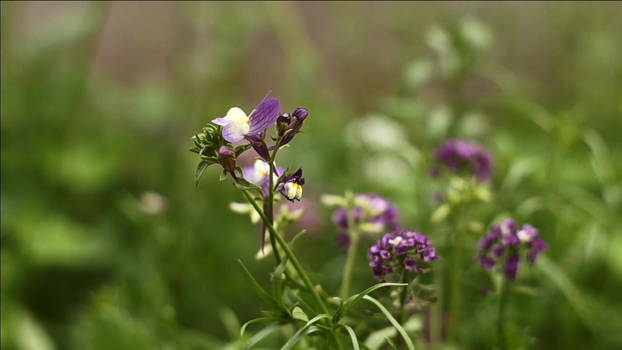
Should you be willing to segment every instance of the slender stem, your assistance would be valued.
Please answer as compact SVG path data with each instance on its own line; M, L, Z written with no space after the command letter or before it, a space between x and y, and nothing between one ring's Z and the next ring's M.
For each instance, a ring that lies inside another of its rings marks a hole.
M497 327L498 338L499 348L502 350L506 349L505 335L504 328L504 320L505 298L506 300L508 286L504 278L501 281L499 288L499 297L497 321L498 322Z
M359 241L359 235L356 229L353 217L352 208L347 208L347 212L348 234L350 241L346 261L342 278L341 288L340 293L340 297L344 300L349 296L352 274L354 267L356 259L356 255Z
M269 223L267 218L252 198L252 197L247 190L242 190L243 195L245 196L247 200L257 211L264 222L271 235L276 239L286 255L289 259L307 288L324 313L328 313L328 310L325 304L315 288L313 284L295 255L289 246L282 237L276 230L273 225Z
M403 286L402 289L400 296L400 301L399 320L400 324L404 325L405 319L405 302L407 294L408 286ZM401 275L400 282L403 283L407 283L406 280L406 269L403 269Z
M267 215L268 223L265 224L269 226L274 226L274 186L273 182L274 166L274 157L276 153L276 148L269 162L269 186L267 204ZM281 261L280 255L278 251L277 246L275 239L271 233L270 235L270 241L275 258L278 266Z

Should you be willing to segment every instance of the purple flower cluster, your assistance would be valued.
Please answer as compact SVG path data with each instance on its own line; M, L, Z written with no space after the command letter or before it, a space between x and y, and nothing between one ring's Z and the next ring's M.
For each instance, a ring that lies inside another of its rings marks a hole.
M465 171L475 176L481 181L486 181L490 179L491 175L493 162L491 156L488 151L481 147L463 140L450 140L446 142L437 150L435 155L436 161L446 166L449 171L454 172L458 172ZM440 167L435 167L430 170L430 175L436 178L440 173Z
M398 229L397 218L398 210L390 201L378 195L374 194L365 193L354 195L354 207L351 211L352 218L355 224L366 222L380 226L380 232L383 229L394 231ZM333 215L333 220L336 225L344 230L348 230L348 211L344 208L339 208Z
M481 239L478 245L479 253L477 257L482 265L485 269L492 269L498 260L501 260L505 255L505 262L503 267L507 280L515 280L519 264L521 251L526 251L526 257L530 265L534 263L539 253L547 249L547 245L541 238L537 236L538 230L529 224L525 224L519 229L512 219L506 219L500 226L496 225L492 226L488 234Z
M377 279L393 272L399 273L405 269L408 271L414 271L418 273L423 273L422 264L438 259L434 247L425 235L419 233L407 231L395 231L397 232L385 234L375 245L369 248L368 255L373 274Z

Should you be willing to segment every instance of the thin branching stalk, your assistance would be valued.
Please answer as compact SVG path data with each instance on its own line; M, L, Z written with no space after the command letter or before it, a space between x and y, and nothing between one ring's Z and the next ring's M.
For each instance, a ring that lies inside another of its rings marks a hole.
M326 305L315 288L313 284L292 250L283 238L269 222L267 217L264 214L247 190L242 190L243 195L259 214L271 235L275 238L290 261L296 270L298 274L318 305L324 313L329 313Z
M507 283L503 277L500 282L499 291L498 311L497 318L497 331L499 348L502 350L506 350L506 344L504 328L504 323L505 303L507 295L507 291L508 287Z
M269 164L269 187L267 203L267 215L268 223L265 224L273 227L274 223L274 182L273 178L274 170L274 160L276 153L276 148L271 157ZM278 251L277 246L275 239L271 233L270 235L270 241L275 258L278 266L281 261L280 255Z
M345 300L349 296L351 280L356 258L357 251L359 239L359 234L356 229L353 216L353 209L351 204L347 210L348 235L350 241L348 249L347 256L341 283L340 297Z

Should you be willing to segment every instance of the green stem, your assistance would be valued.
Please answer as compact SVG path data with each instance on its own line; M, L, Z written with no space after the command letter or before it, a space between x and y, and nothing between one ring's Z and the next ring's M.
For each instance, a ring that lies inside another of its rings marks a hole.
M356 254L358 246L359 240L359 235L355 227L355 224L352 215L352 208L348 208L347 216L348 228L348 235L350 239L346 261L342 278L341 288L340 293L340 297L344 300L349 296L352 274L354 267L356 259Z
M265 224L268 226L274 226L274 213L273 215L274 207L274 186L273 182L274 166L274 160L276 153L276 148L269 162L269 187L267 203L267 215L268 223ZM278 251L277 246L275 239L271 233L270 235L270 241L275 258L278 266L281 261L280 255Z
M403 325L405 321L405 302L407 294L408 286L404 286L401 292L400 299L399 322ZM400 280L401 283L407 283L406 280L406 269L403 269Z
M504 317L505 301L507 294L507 289L508 287L505 279L502 279L499 288L499 299L497 320L498 324L497 323L497 328L499 348L502 350L506 349L505 335L504 328Z
M287 256L305 285L313 297L324 313L329 313L327 308L304 269L291 249L281 236L276 230L273 225L269 223L267 218L252 197L247 190L242 190L243 195L245 196L247 200L257 211L264 222L272 237L274 237L283 250L286 256Z

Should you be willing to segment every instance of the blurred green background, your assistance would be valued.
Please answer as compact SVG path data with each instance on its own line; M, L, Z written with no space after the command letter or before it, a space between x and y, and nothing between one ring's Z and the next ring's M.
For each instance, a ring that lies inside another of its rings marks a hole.
M555 3L164 3L56 3L2 2L1 53L2 349L219 349L236 336L236 322L259 316L260 300L252 295L235 261L241 257L257 276L267 276L273 261L252 262L259 245L259 234L246 217L228 211L228 202L243 200L230 184L219 182L216 168L207 171L198 189L192 183L196 159L188 150L191 135L233 105L248 111L270 90L288 112L301 105L311 110L304 131L282 155L281 165L304 168L306 178L303 226L309 228L308 248L300 252L302 261L329 292L336 293L345 254L337 245L329 211L318 202L321 193L379 192L400 206L402 224L437 237L428 217L434 208L426 172L431 151L450 136L478 140L495 154L494 207L477 218L485 225L506 213L537 226L550 247L544 265L526 276L537 296L518 295L508 310L517 334L524 334L522 348L622 349L622 217L622 8L619 4ZM493 308L479 291L487 280L474 263L464 284L460 348L490 348ZM374 282L361 254L353 289L357 290Z

